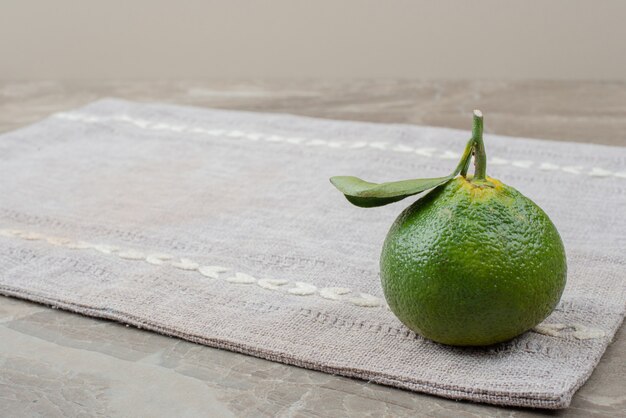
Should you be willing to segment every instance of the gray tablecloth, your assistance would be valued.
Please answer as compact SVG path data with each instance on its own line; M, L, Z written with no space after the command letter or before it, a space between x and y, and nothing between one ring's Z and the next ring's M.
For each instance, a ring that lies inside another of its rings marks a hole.
M624 273L626 241L626 148L486 136L490 175L512 185L539 204L551 217L564 238L569 264L568 284L558 308L541 326L509 342L485 348L452 348L427 341L405 328L384 305L378 277L378 257L386 231L409 200L376 209L355 209L327 182L331 175L349 174L375 181L445 175L453 168L470 133L438 128L329 121L282 115L221 111L104 100L77 110L52 116L35 125L0 136L0 292L89 315L108 318L193 341L286 363L447 397L507 405L553 408L567 407L575 390L588 378L623 319L626 303Z

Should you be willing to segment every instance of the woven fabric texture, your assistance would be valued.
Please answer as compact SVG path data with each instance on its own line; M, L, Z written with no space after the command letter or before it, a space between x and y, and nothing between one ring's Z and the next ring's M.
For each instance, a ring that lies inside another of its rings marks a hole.
M331 121L284 115L209 110L107 99L70 112L55 114L37 124L0 136L0 293L99 317L107 318L204 344L286 363L446 397L505 405L551 408L566 408L576 390L586 381L623 320L626 304L625 264L626 234L626 148L553 142L485 135L490 173L535 201L547 212L563 236L568 258L568 284L558 308L544 323L514 340L486 348L452 348L428 341L407 330L386 307L379 284L378 261L383 239L392 222L411 199L376 209L353 208L327 181L331 175L355 175L373 182L446 175L455 166L470 132L428 127Z

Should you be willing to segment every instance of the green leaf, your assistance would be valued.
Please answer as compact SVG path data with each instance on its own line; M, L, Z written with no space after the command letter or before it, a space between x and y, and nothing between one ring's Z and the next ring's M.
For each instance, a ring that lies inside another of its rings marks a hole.
M445 177L407 180L384 183L372 183L364 181L356 177L348 176L335 176L330 179L331 183L345 195L348 200L356 206L365 207L372 207L381 206L401 200L409 196L417 194L426 190L431 189L452 179L454 175L450 175Z
M386 205L433 188L445 183L449 181L462 171L466 171L471 157L472 150L474 143L473 137L467 144L462 157L454 171L450 175L443 177L405 180L385 183L374 183L368 182L353 176L335 176L330 179L331 183L344 194L347 199L353 204L360 207L374 207Z

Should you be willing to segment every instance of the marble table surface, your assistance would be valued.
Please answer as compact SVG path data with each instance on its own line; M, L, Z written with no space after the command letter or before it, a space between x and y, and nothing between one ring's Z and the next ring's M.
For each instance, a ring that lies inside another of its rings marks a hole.
M42 416L136 416L167 417L278 416L285 417L314 416L396 417L407 416L462 417L520 417L542 415L582 417L626 417L626 334L621 329L588 382L576 394L569 410L549 411L498 407L444 399L294 367L195 344L103 320L93 319L10 298L0 297L0 417ZM487 133L626 146L626 82L478 81L355 80L189 80L185 81L134 81L0 82L0 134L34 122L52 113L73 108L103 97L118 97L141 101L157 101L218 108L288 113L329 118L419 124L466 129L472 108L481 108L485 114Z

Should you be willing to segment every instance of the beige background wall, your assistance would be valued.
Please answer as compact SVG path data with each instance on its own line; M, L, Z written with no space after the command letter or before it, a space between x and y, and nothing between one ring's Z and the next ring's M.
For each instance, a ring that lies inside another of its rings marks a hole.
M475 0L402 1L398 0L277 0L273 1L199 0L158 1L154 0L0 0L0 79L152 78L227 77L363 77L592 79L626 80L626 0L537 0L525 1Z

